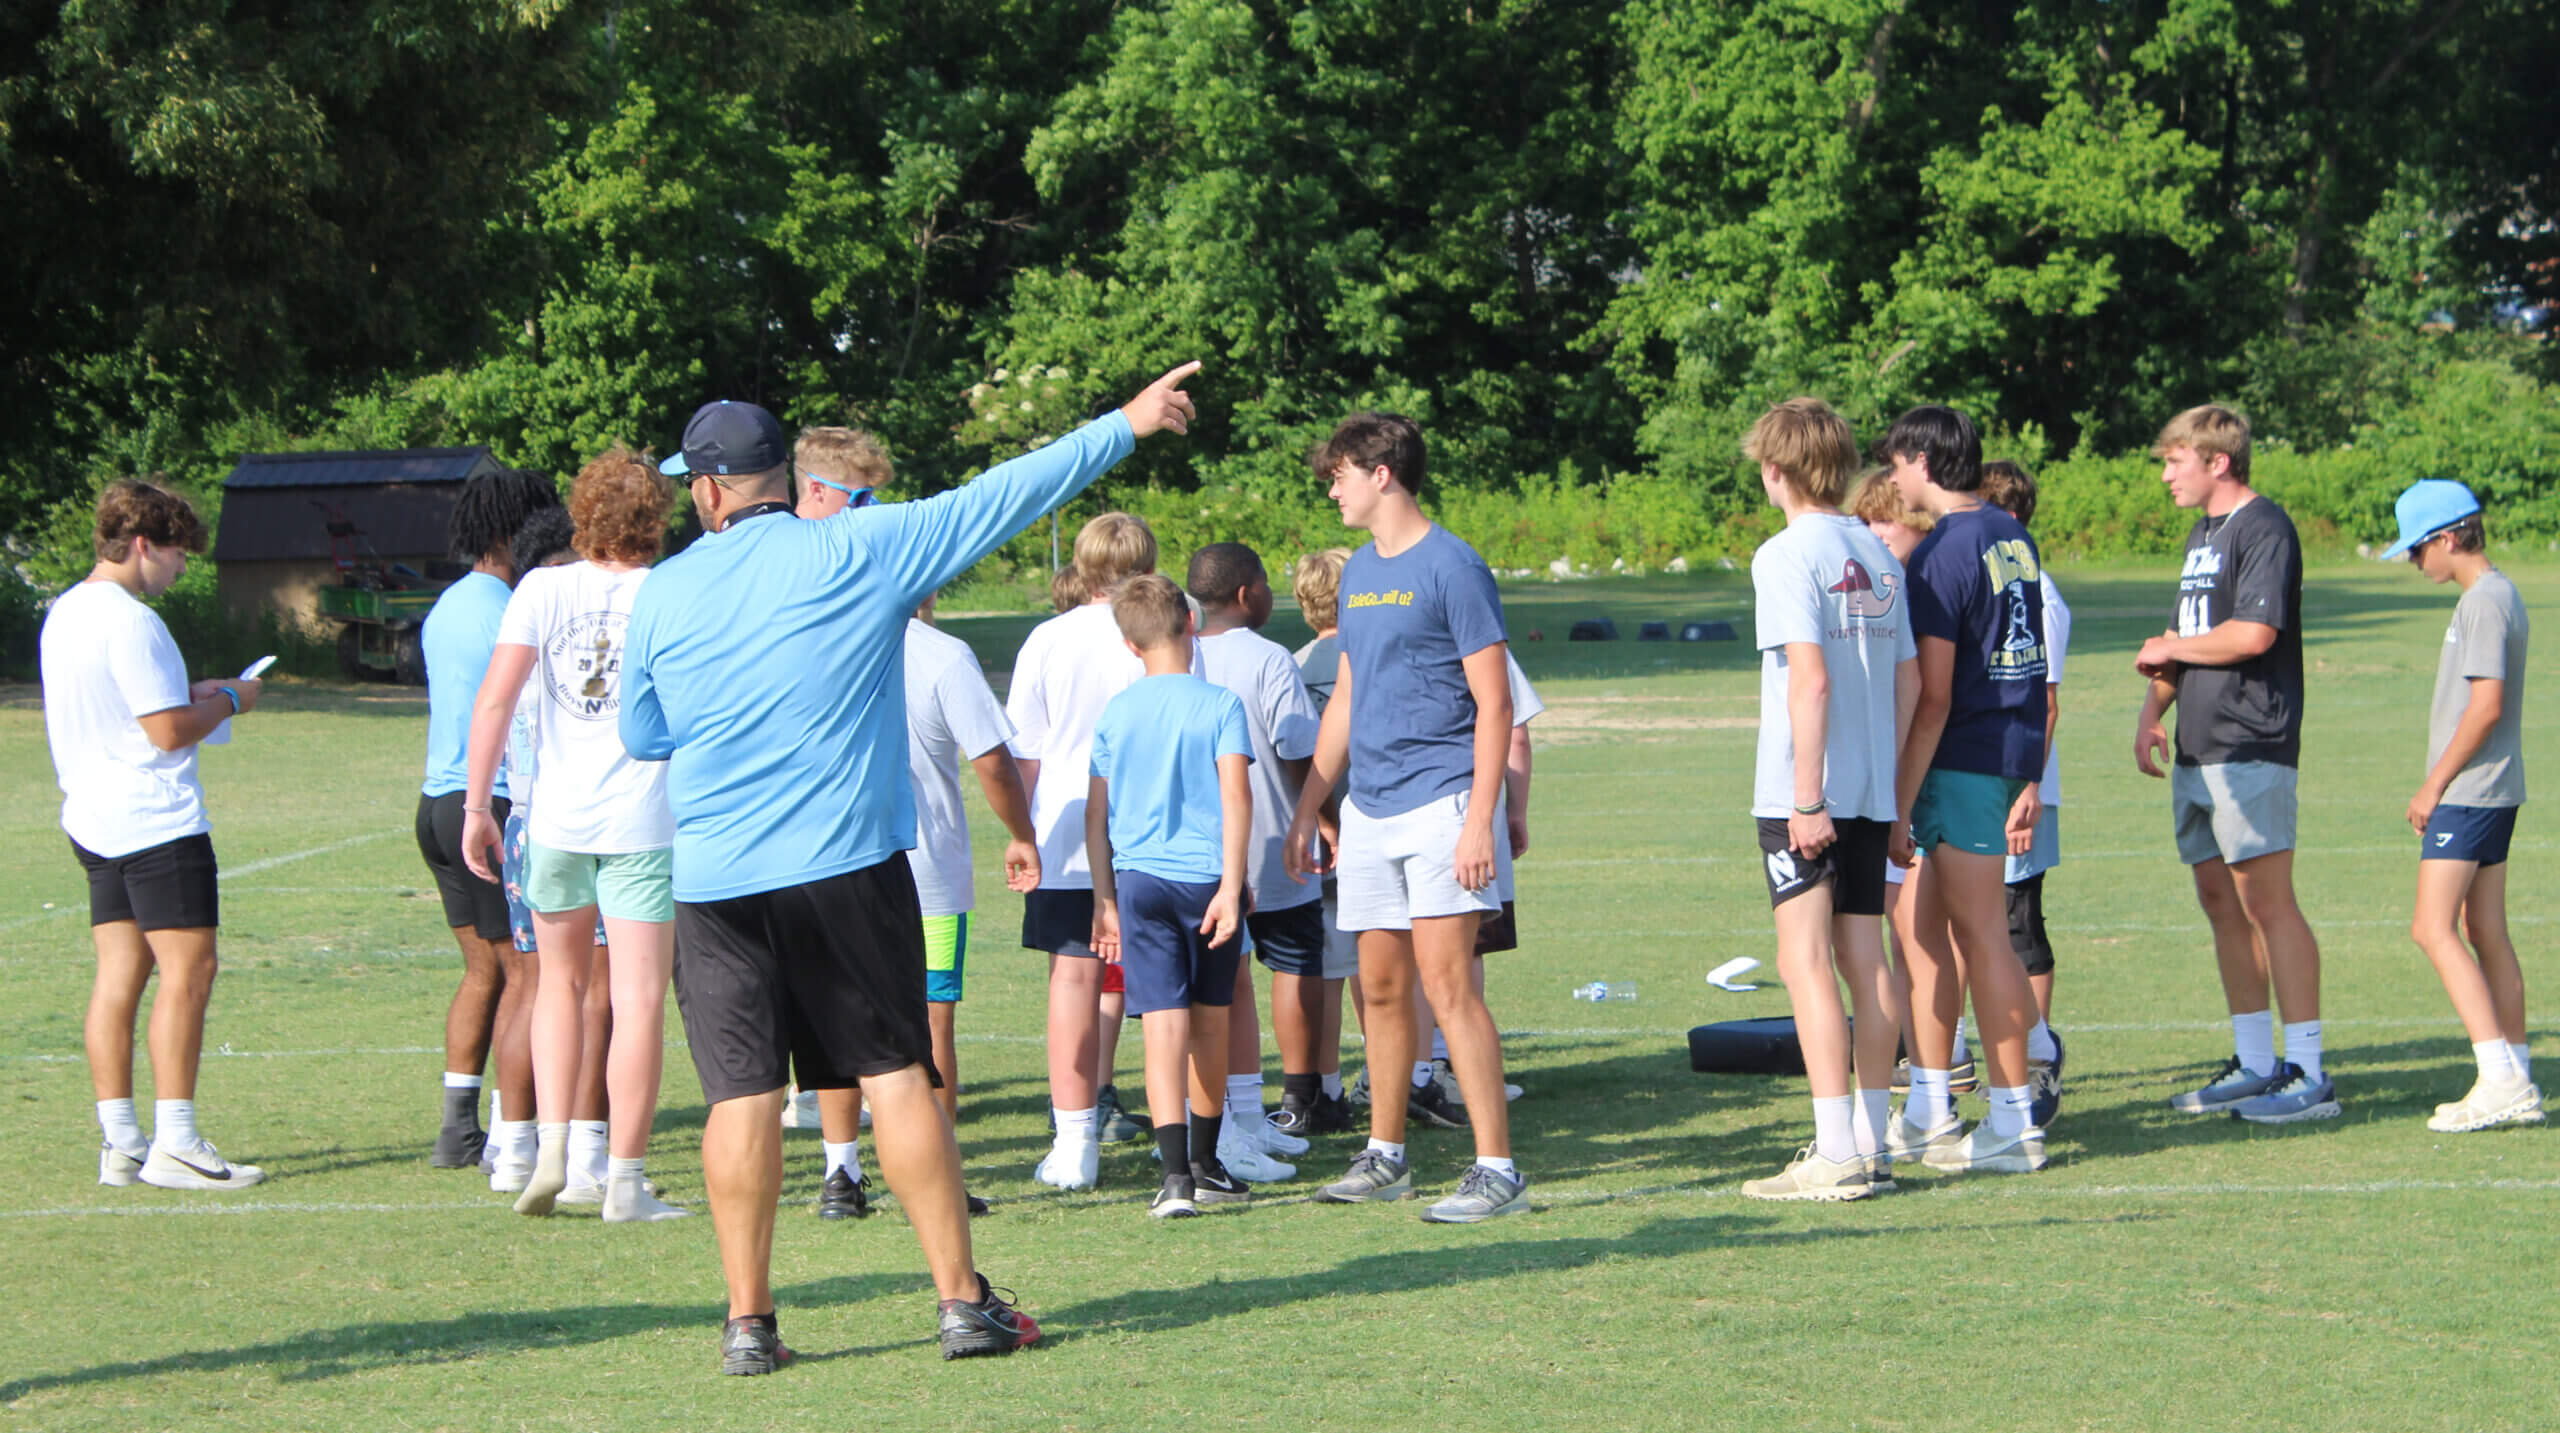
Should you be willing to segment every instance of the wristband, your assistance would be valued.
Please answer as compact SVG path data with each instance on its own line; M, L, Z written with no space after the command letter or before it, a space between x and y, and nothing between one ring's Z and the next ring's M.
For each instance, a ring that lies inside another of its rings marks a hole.
M462 809L467 813L492 814L492 809L490 805L473 806L466 804Z
M1795 805L1793 809L1797 814L1806 815L1823 814L1827 812L1827 802L1818 802L1811 805Z
M227 686L217 687L217 692L227 699L232 709L232 715L237 716L241 710L240 701L234 688Z

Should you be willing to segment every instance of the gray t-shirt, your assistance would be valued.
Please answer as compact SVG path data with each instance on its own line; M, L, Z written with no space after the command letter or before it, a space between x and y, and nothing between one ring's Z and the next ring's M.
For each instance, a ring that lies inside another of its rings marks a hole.
M1897 813L1896 680L1899 663L1916 655L1903 569L1858 518L1836 514L1805 514L1763 544L1753 558L1756 641L1763 654L1762 697L1752 808L1755 818L1785 819L1794 807L1795 749L1788 701L1791 676L1785 648L1792 643L1820 647L1828 685L1823 785L1832 816L1890 822Z
M1247 861L1249 886L1257 913L1288 909L1320 898L1319 884L1294 880L1285 872L1285 836L1295 814L1299 793L1282 768L1282 762L1313 756L1319 721L1297 665L1287 650L1250 629L1237 628L1197 638L1195 646L1208 681L1233 693L1243 702L1253 761L1248 774L1253 797Z
M2529 619L2514 584L2493 568L2461 596L2445 637L2430 711L2428 765L2431 770L2451 741L2468 704L2472 679L2493 679L2505 683L2500 716L2480 749L2447 786L2441 801L2446 805L2497 808L2521 805L2526 796L2521 747L2521 727Z

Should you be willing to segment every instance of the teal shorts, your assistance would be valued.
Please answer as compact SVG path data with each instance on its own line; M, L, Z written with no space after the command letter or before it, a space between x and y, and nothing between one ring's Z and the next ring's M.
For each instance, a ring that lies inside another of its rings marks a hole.
M1995 775L1932 768L1925 777L1911 812L1911 834L1915 846L1925 857L1942 844L1968 853L2007 858L2006 824L2010 810L2027 782Z
M962 1000L968 930L968 913L923 917L926 981L926 998L929 1003L957 1004Z
M536 913L555 914L594 906L603 918L651 922L671 922L674 917L671 848L661 848L633 853L604 855L559 851L528 839L523 884L526 903Z

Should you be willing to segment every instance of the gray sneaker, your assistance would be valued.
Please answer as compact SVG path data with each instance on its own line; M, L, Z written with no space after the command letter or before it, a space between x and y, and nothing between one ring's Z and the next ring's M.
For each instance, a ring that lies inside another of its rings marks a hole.
M1429 1206L1420 1217L1427 1222L1461 1224L1480 1223L1500 1216L1525 1212L1528 1208L1525 1176L1508 1176L1480 1164L1471 1165L1455 1193Z
M1104 1085L1098 1093L1096 1126L1098 1139L1103 1143L1120 1143L1132 1141L1151 1134L1153 1126L1127 1112L1114 1086Z
M2263 1124L2280 1124L2339 1117L2343 1110L2336 1098L2333 1080L2325 1075L2314 1080L2289 1061L2279 1067L2277 1084L2266 1092L2237 1104L2231 1111L2236 1118Z
M2188 1113L2214 1113L2229 1109L2274 1089L2281 1083L2280 1077L2283 1067L2263 1075L2248 1072L2234 1055L2227 1059L2213 1078L2200 1088L2178 1094L2169 1101L2172 1110Z
M1377 1150L1365 1148L1354 1156L1344 1177L1321 1188L1314 1197L1318 1202L1388 1202L1412 1197L1413 1192L1408 1163Z

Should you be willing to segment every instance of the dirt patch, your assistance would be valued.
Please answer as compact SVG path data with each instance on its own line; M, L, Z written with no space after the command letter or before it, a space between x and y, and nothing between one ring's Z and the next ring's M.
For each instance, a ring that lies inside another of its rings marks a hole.
M1646 703L1565 699L1550 703L1531 729L1539 738L1561 738L1608 733L1669 733L1710 730L1753 730L1760 724L1756 716L1715 715L1704 711Z

